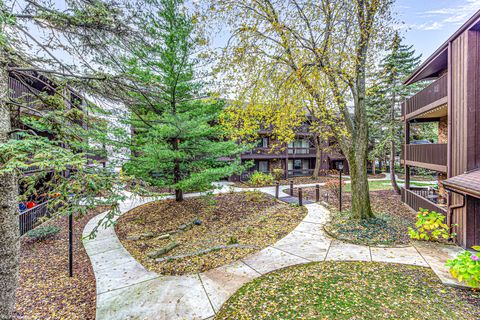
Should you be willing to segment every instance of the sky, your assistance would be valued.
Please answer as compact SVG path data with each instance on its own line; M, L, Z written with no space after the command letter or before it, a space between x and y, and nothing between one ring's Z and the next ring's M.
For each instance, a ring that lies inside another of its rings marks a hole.
M413 45L416 52L422 54L422 61L427 58L442 44L465 22L477 11L480 10L480 0L397 0L394 8L395 16L398 20L403 21L401 28L404 34L405 40L405 44Z

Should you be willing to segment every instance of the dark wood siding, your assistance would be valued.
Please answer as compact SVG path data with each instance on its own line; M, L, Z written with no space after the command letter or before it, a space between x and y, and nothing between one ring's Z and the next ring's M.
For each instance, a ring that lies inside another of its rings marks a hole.
M450 117L452 122L451 131L451 167L450 176L455 176L476 168L480 167L480 87L480 33L476 31L466 31L452 42L451 71L451 98L452 104ZM454 210L453 222L459 225L456 230L459 243L464 246L470 246L479 240L475 236L478 232L478 226L475 222L480 206L470 198L463 208ZM451 205L462 203L462 195L452 194Z

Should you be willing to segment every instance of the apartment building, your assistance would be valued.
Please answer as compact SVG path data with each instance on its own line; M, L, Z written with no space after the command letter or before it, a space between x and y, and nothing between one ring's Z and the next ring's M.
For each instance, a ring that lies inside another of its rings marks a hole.
M433 80L428 86L405 101L402 105L402 118L404 122L404 143L401 159L406 175L406 185L402 190L402 200L415 211L420 207L446 214L448 225L457 225L455 229L458 244L467 247L480 244L480 98L480 10L460 28L413 72L405 81L406 85L427 80ZM436 171L438 178L438 189L434 193L410 186L412 168L422 168ZM436 143L417 143L412 140L411 127L423 122L434 122L438 124L438 138Z

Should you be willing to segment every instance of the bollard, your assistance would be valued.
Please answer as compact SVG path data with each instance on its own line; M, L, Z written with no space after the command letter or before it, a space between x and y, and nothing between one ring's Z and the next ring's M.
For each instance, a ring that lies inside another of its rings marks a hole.
M303 204L303 195L302 188L298 188L298 192L299 204L301 207Z
M293 180L291 180L290 183L290 195L293 196Z
M316 188L316 202L319 202L320 200L320 187L317 183Z
M279 183L277 180L275 188L275 198L278 199L279 197Z

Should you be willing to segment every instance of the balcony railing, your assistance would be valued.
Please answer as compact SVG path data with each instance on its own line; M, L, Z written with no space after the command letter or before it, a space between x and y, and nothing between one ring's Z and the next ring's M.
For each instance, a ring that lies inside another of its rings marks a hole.
M20 212L19 219L20 235L22 235L36 227L40 223L39 219L45 216L50 217L51 212L48 206L48 200L30 209Z
M288 148L288 154L291 155L302 155L311 154L315 154L315 148L303 147L296 147L294 148Z
M446 207L442 206L431 201L426 198L429 192L423 188L423 190L417 189L409 189L401 188L401 193L402 201L414 210L417 211L421 208L426 209L430 211L435 211L442 214L446 215L447 211Z
M402 115L407 116L413 113L417 112L422 108L427 106L443 98L447 97L447 73L433 82L425 88L402 103Z
M262 156L266 158L287 157L287 152L289 156L316 155L315 148L308 148L298 147L285 149L277 148L272 149L271 147L258 147L251 150L244 152L242 156Z
M312 175L314 170L312 169L293 169L287 171L287 175L288 177L303 176L310 176Z
M443 171L447 165L447 144L407 144L403 146L401 157L402 160L410 162L411 165L428 164L431 166L424 166L429 169Z

